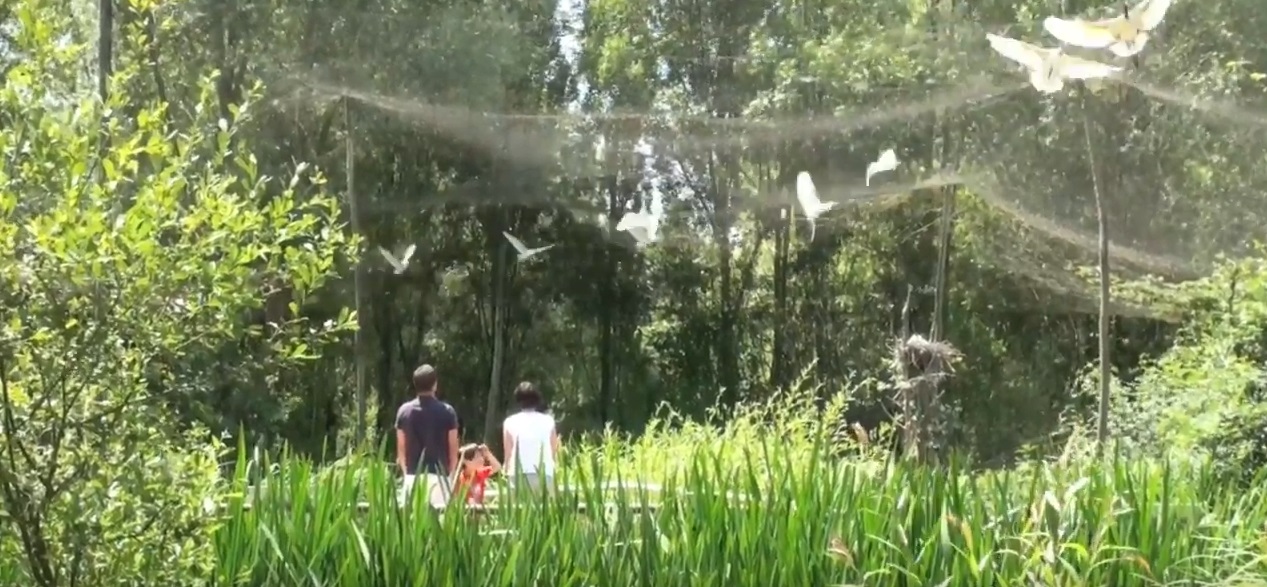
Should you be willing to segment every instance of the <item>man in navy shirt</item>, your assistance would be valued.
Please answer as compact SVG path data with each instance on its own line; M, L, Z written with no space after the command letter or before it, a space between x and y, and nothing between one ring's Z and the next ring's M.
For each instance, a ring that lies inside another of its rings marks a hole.
M421 478L426 484L429 503L434 507L444 507L450 494L449 476L458 465L458 444L457 415L453 408L436 397L438 374L431 365L422 365L413 371L412 382L416 397L401 405L396 416L397 463L405 477L402 497L407 500L415 483Z

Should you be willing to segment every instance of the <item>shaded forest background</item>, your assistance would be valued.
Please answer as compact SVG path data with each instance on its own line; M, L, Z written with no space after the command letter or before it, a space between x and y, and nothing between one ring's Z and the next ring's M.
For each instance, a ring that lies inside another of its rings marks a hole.
M462 415L465 438L485 437L506 413L511 387L522 378L541 383L567 434L640 430L664 403L692 419L797 386L856 398L849 418L873 427L889 418L891 346L909 295L912 330L950 341L966 358L945 389L953 444L990 463L1053 450L1094 416L1096 331L1094 172L1103 192L1114 243L1113 434L1142 452L1209 450L1237 466L1262 456L1267 269L1255 243L1266 229L1267 151L1254 98L1267 89L1267 17L1256 0L1175 3L1163 31L1128 75L1135 82L1042 97L984 43L987 30L1054 46L1038 29L1043 14L1115 11L1079 1L879 2L768 0L595 0L575 6L540 0L313 1L197 0L168 4L132 0L116 4L117 68L135 68L128 96L167 103L168 125L195 118L200 92L210 91L223 119L244 121L238 132L266 175L290 178L301 161L318 166L328 180L321 188L348 198L344 219L365 237L360 272L345 258L332 284L294 297L284 275L261 287L256 312L242 321L265 328L301 316L315 324L348 316L361 280L360 349L351 334L322 339L315 360L297 360L250 336L179 359L166 401L185 422L322 457L345 453L355 440L358 383L369 391L365 424L375 440L390 430L396 406L409 396L407 374L422 361L439 366L442 394ZM821 219L813 242L791 195L795 174L811 171L825 199L848 201ZM625 211L663 213L662 243L641 251L612 227ZM861 181L866 164L885 148L895 148L904 166L867 189ZM96 6L68 3L85 42L97 38ZM502 231L553 250L518 263ZM394 275L375 247L398 253L411 243L417 251L407 271ZM259 83L264 90L246 120L239 109Z

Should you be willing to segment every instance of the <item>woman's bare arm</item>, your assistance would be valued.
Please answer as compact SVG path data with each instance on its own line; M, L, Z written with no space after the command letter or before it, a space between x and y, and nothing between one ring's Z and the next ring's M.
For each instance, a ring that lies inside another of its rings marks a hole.
M485 446L482 448L486 461L486 465L490 468L491 472L490 474L495 474L502 470L502 464L495 456L492 451Z
M514 439L505 429L503 432L503 440L504 454L503 463L509 463L513 474L514 469L514 461L512 460L515 448Z

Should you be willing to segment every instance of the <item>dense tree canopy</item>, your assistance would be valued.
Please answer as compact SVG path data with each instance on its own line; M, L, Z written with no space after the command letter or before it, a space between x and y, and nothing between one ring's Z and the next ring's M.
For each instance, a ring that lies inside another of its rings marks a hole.
M210 113L231 121L259 82L266 92L236 131L263 175L289 177L301 161L317 165L345 200L343 221L364 234L360 351L345 337L312 363L289 370L256 360L261 349L235 342L185 358L194 374L180 384L181 417L213 428L281 440L316 456L355 429L355 364L361 360L371 395L372 431L381 435L405 392L405 373L422 360L441 366L444 394L461 410L468 436L481 436L503 414L510 385L523 377L542 381L569 430L636 429L664 401L686 414L766 396L790 385L818 386L822 394L859 393L858 418L876 424L889 370L885 362L909 288L915 332L934 326L969 358L946 395L957 411L956 444L993 460L1045 439L1085 405L1078 399L1095 345L1093 264L1095 212L1090 164L1096 158L1113 239L1115 373L1130 390L1156 378L1154 362L1213 317L1189 296L1229 286L1252 298L1252 285L1224 259L1256 259L1248 244L1261 234L1261 115L1249 99L1263 87L1261 16L1251 1L1179 5L1124 82L1044 96L1028 88L1016 67L989 51L985 31L1052 45L1038 24L1051 3L744 3L728 5L604 1L575 5L540 2L273 6L262 2L128 2L116 7L115 59L127 100L114 123L133 127L146 103L164 104L160 117L173 133ZM340 264L340 278L305 298L298 314L319 323L355 309L353 265ZM810 170L825 199L848 201L822 219L814 242L790 196L794 175ZM640 251L611 226L627 210L663 213L663 244ZM93 41L96 15L83 4L67 4L70 16L49 25L81 41ZM93 52L81 52L83 66L49 74L58 94L85 96ZM869 189L860 184L865 163L892 146L904 165ZM524 264L516 262L502 231L556 248ZM377 246L398 252L410 243L418 250L408 271L396 276L376 253ZM49 0L17 4L7 45L18 49L25 7L62 8ZM1098 16L1117 9L1067 2L1065 13ZM1166 284L1200 277L1207 287L1176 290ZM1255 364L1255 351L1237 344L1237 355ZM360 218L353 222L347 198L356 198ZM23 53L9 50L10 76ZM1125 281L1156 275L1136 288Z

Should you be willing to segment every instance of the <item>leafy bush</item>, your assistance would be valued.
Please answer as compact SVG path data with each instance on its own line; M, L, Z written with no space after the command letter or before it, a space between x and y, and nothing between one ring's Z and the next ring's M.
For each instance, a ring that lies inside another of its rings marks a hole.
M212 78L205 79L198 118L180 132L168 132L166 104L133 102L125 91L136 72L125 68L113 79L109 105L74 90L73 77L84 57L84 46L68 44L70 23L59 6L37 0L21 0L13 7L22 25L13 29L13 51L25 58L8 71L0 95L0 251L0 366L0 506L6 531L0 534L0 577L9 585L189 584L187 578L207 575L214 564L208 509L218 474L215 442L205 430L179 431L169 409L173 360L244 335L243 312L261 304L261 283L284 283L301 299L329 279L338 255L350 253L338 222L336 200L318 195L301 204L296 188L304 179L319 185L320 176L294 178L288 188L258 174L253 159L234 137L235 123L245 118L249 106L234 109L235 121L217 120ZM325 325L303 325L303 336L273 336L280 355L306 359L305 348L348 327L347 319Z
M1260 258L1224 262L1209 276L1173 287L1146 282L1126 285L1126 295L1140 297L1145 294L1188 309L1188 319L1172 347L1161 355L1144 363L1141 375L1114 396L1112 422L1116 434L1130 450L1153 455L1180 455L1211 459L1219 465L1223 475L1244 480L1255 476L1267 451L1262 430L1267 420L1267 399L1262 390L1267 374L1263 367L1267 354L1262 334L1267 331L1267 260Z

